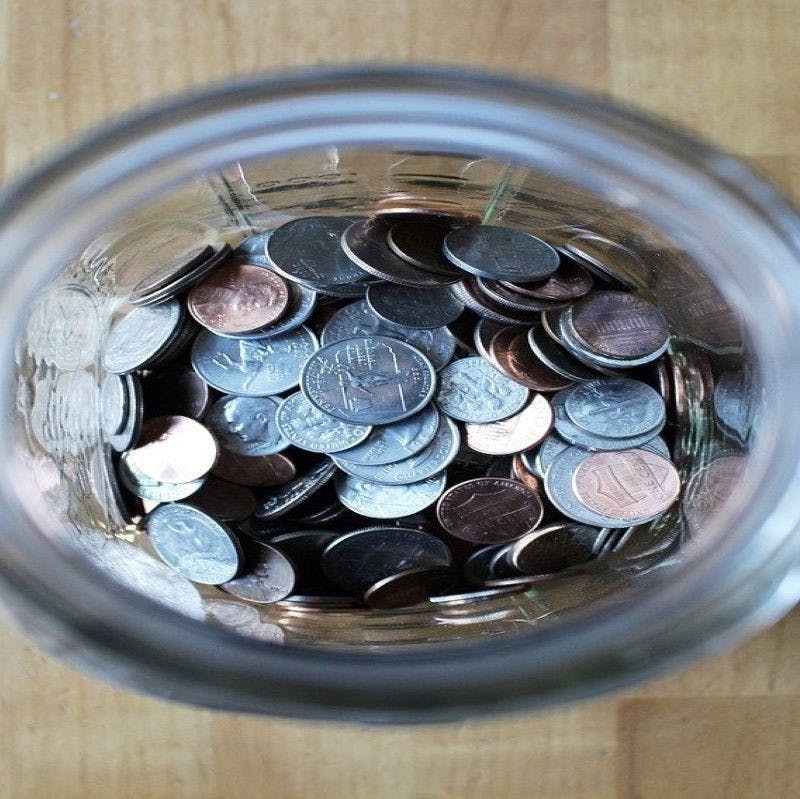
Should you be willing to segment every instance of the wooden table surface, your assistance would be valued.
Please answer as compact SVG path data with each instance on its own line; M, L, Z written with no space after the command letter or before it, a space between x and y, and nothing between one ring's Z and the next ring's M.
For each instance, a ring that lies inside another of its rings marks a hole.
M543 714L439 727L368 729L212 714L136 696L100 684L38 654L15 631L5 629L0 656L0 797L175 799L226 796L464 799L620 798L785 799L800 796L800 615L795 614L741 648L663 680L619 695ZM423 0L419 2L340 0L139 0L16 0L0 5L0 86L4 90L5 124L0 130L2 165L6 177L87 128L153 98L230 76L285 66L371 60L477 65L587 87L678 121L751 160L796 198L800 195L800 4L795 0L738 1L655 0Z

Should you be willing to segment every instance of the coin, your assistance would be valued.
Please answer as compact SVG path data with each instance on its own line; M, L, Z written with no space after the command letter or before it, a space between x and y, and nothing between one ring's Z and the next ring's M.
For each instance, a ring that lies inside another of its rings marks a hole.
M167 565L186 578L198 583L218 585L234 578L240 569L242 558L241 546L230 529L201 511L188 505L174 503L158 506L148 517L147 530L150 542L156 552Z
M143 278L131 291L129 301L133 304L137 304L137 300L145 299L151 294L166 287L182 277L198 265L203 263L216 253L215 248L209 244L204 245L201 241L195 245L193 249L186 251L186 260L174 260L158 268Z
M126 397L127 417L123 429L118 433L108 437L108 442L112 448L118 452L126 451L140 435L143 418L143 401L141 384L138 377L132 374L124 374L123 378Z
M515 281L533 281L548 278L559 266L559 255L549 244L523 231L497 226L482 225L459 228L448 233L445 238L443 246L446 257L458 267L475 275L496 280Z
M295 582L295 570L289 559L275 547L263 544L255 544L248 548L246 564L240 576L219 585L223 591L246 601L264 604L276 602L292 594Z
M526 486L511 479L495 478L476 478L453 486L443 494L437 505L437 516L443 527L454 536L476 543L504 543L520 537L536 528L541 520L543 512L542 502L536 493Z
M418 530L407 528L375 526L357 530L340 536L328 545L322 554L322 569L327 578L336 585L346 590L360 594L382 579L409 569L447 567L451 564L452 556L446 544L436 537Z
M276 419L279 402L271 397L244 397L227 395L216 402L210 409L205 420L207 427L216 438L220 446L236 454L250 456L271 455L288 447L290 442L283 436Z
M212 332L234 335L256 331L278 320L288 308L290 298L288 285L279 275L253 264L233 262L222 266L192 288L187 297L187 307L194 319Z
M446 287L420 288L382 282L369 286L366 295L367 303L374 314L390 324L401 325L415 329L432 329L444 326L456 320L465 308Z
M446 474L442 472L419 482L402 485L387 485L342 473L337 475L335 484L338 497L344 506L356 513L378 519L394 519L416 513L433 504L441 495L446 483Z
M536 445L546 436L553 424L553 412L549 402L541 394L536 394L531 401L522 411L501 421L485 424L465 424L466 444L473 450L487 454L499 455L519 453Z
M208 477L204 481L200 489L191 495L188 503L198 508L214 518L225 522L242 521L251 516L255 509L256 501L255 496L249 488L214 477Z
M452 588L457 578L455 573L451 568L441 567L432 569L424 567L402 571L379 580L367 589L364 595L364 601L370 608L388 610L413 606L427 601L430 595Z
M512 543L509 548L506 556L510 564L519 572L526 574L545 574L557 572L588 561L595 557L595 548L598 541L606 532L600 528L573 522L560 522L540 528Z
M204 477L215 463L218 452L217 443L208 430L196 421L181 416L152 418L144 423L139 437L133 449L128 452L127 461L151 480L168 483L185 483Z
M642 449L634 449L616 452L596 452L578 465L573 476L573 489L578 499L593 512L632 524L637 524L661 514L677 499L680 489L680 478L673 464L665 458Z
M286 398L279 406L276 417L276 422L282 436L292 444L307 451L325 453L331 453L347 450L364 441L373 429L370 425L356 424L337 419L321 411L309 401L300 391Z
M293 480L296 476L296 469L292 461L286 456L280 453L264 456L252 457L235 454L225 449L221 449L216 463L212 469L212 474L239 485L255 487L272 487L285 485Z
M297 566L294 593L305 594L314 594L328 590L332 587L322 571L321 559L323 551L329 543L339 537L340 533L324 530L301 530L275 536L270 540L270 544L287 555L291 562Z
M591 380L598 377L598 372L578 360L569 352L553 340L541 325L529 329L527 335L528 344L533 353L551 370L571 381Z
M636 286L622 273L621 267L629 276L640 276L646 274L647 268L638 257L630 249L597 234L582 232L569 239L563 246L563 251L567 256L576 260L610 288L631 290Z
M354 464L371 465L376 466L399 461L414 455L427 446L432 440L438 428L440 416L432 402L414 415L394 423L374 427L364 442L337 454L338 460Z
M528 469L519 453L514 455L512 462L512 476L517 480L533 490L541 496L542 486L540 478Z
M430 401L435 387L435 372L429 360L412 346L398 340L384 336L361 336L325 345L306 361L301 374L301 387L305 396L323 412L345 421L363 424L385 424L397 421L414 414Z
M491 342L495 336L508 327L513 327L515 332L526 329L520 326L508 325L485 318L480 318L474 326L473 339L477 354L486 359L499 366L496 361L490 354L490 348Z
M256 518L264 520L277 518L284 515L307 499L326 484L333 477L337 470L335 464L327 458L322 458L304 473L292 481L277 488L267 496L263 497L259 503L254 514Z
M362 300L348 305L336 312L325 326L321 337L323 346L345 339L369 335L387 336L399 339L413 346L429 359L436 369L440 369L450 361L455 351L456 344L452 335L446 327L442 327L429 330L417 330L412 328L390 324L378 318L371 310L366 301Z
M665 422L666 411L663 399L655 390L643 382L627 378L599 378L572 387L564 391L564 408L571 421L593 434L614 438L631 438L662 428Z
M470 357L455 361L441 371L436 399L438 407L452 418L467 422L480 423L498 421L519 412L528 400L528 390L508 378L481 357Z
M557 391L571 385L572 380L551 369L535 356L528 343L528 329L518 326L502 327L490 340L488 357L501 372L516 382L532 390L548 392Z
M741 444L745 443L752 427L755 408L751 394L752 390L747 374L734 371L728 371L721 374L715 382L713 398L714 412L722 430Z
M112 326L108 336L102 358L104 367L112 373L123 374L142 367L159 355L174 336L179 328L185 314L179 302L171 300L155 307L135 308Z
M551 432L540 445L532 462L530 458L531 452L525 452L521 454L527 468L534 473L542 477L546 474L547 470L556 456L565 449L569 448L570 444L562 439L555 432Z
M748 458L742 455L723 455L712 460L705 466L692 474L687 485L682 505L682 512L690 531L694 535L698 535L708 523L724 506L735 490L745 480Z
M499 303L483 291L482 291L475 278L467 278L451 286L450 290L466 307L479 316L505 324L519 324L532 325L538 321L538 312L517 310Z
M142 382L144 403L148 417L177 415L199 420L204 416L211 404L211 398L208 384L203 380L190 368L179 364L148 373Z
M669 336L669 329L666 319L657 307L642 297L624 292L610 291L595 291L575 303L571 309L571 322L580 341L593 351L608 357L623 359L638 359L660 351L665 345Z
M575 300L586 294L592 289L593 281L588 271L569 258L561 258L561 262L557 270L546 280L535 283L505 283L503 284L517 292L542 300L559 301Z
M300 327L290 332L269 338L249 339L237 339L220 337L204 329L197 336L191 352L192 366L201 378L222 392L242 396L267 396L285 391L297 385L303 363L317 348L317 339L307 327Z
M106 436L112 436L121 433L124 428L128 417L129 405L128 391L124 379L116 374L110 373L105 375L101 385L100 398L100 418L102 430Z
M446 259L443 252L443 242L446 235L453 227L440 221L419 219L393 224L388 230L386 241L390 249L400 258L424 270L447 276L460 276L460 271Z
M119 463L118 473L120 480L127 490L141 499L156 503L173 502L185 499L195 494L202 488L206 479L205 476L195 480L183 483L174 483L157 481L150 478L138 469L135 463L127 457L127 453L123 453Z

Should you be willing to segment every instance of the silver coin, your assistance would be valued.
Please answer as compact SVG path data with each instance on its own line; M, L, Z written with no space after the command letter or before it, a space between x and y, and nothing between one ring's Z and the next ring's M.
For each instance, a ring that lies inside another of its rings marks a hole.
M346 306L335 313L324 327L321 338L323 345L358 336L373 335L387 336L401 340L413 346L429 359L438 371L452 359L456 346L456 340L445 326L429 330L421 330L390 324L382 320L373 313L364 299Z
M528 342L531 349L544 364L558 374L568 379L580 381L591 380L598 377L597 371L587 366L558 344L547 333L542 326L535 326L528 329Z
M366 301L373 313L385 322L417 329L432 329L445 326L455 321L464 310L464 306L446 287L420 288L382 282L370 286L367 290Z
M128 373L145 365L158 356L172 340L181 326L184 316L183 306L175 299L153 307L136 308L116 322L110 330L102 357L103 365L108 371L118 374Z
M283 436L276 419L279 402L271 397L245 397L228 395L219 400L210 408L204 422L222 447L236 454L250 456L259 456L273 454L287 448L290 442Z
M502 283L477 276L475 283L482 293L505 308L524 313L535 313L550 310L557 307L563 307L565 303L538 299L517 293Z
M363 443L338 454L337 458L348 463L375 466L402 460L418 453L432 441L439 424L439 415L434 404L430 404L412 416L398 422L374 427L371 433Z
M345 474L340 472L336 477L335 486L337 495L344 506L358 514L377 519L395 519L417 513L435 503L443 491L446 483L446 475L441 473L420 482L403 485L386 485Z
M661 436L655 436L654 438L647 442L638 446L638 448L655 453L671 461L671 454L668 445Z
M364 602L373 609L390 610L415 606L427 602L430 595L453 589L459 575L452 569L447 567L423 567L404 570L388 576L374 583L364 592Z
M333 459L339 468L351 475L387 485L397 485L418 482L437 474L445 469L454 459L459 450L460 436L457 425L450 419L442 415L435 435L431 443L418 453L410 457L400 461L383 465L359 465L341 461L335 455Z
M450 261L460 268L477 276L498 280L528 282L546 279L555 272L559 265L559 256L555 249L537 237L519 230L497 226L481 225L459 228L448 233L443 242L444 253Z
M448 276L460 276L460 272L444 256L442 245L444 237L451 229L459 224L465 224L467 220L454 218L425 216L419 215L415 218L400 214L393 218L402 220L393 223L387 234L386 243L397 256L411 264L427 271Z
M554 433L550 433L540 445L536 451L535 457L531 458L532 450L527 451L521 454L523 462L527 468L539 477L544 477L549 467L556 456L562 451L571 445Z
M724 431L741 443L745 443L753 424L753 415L754 406L751 395L752 387L748 384L747 375L741 372L729 371L721 374L715 383L713 399L714 410L717 420Z
M223 392L240 396L267 396L283 392L298 385L302 365L318 346L316 336L306 327L302 326L288 333L276 337L253 339L235 339L218 336L203 329L196 338L191 354L192 366L200 377L213 387Z
M448 566L452 563L452 554L445 543L434 536L412 528L375 526L347 533L337 538L328 545L322 554L322 569L327 578L336 585L346 590L360 594L381 579L406 570L416 568Z
M350 284L364 279L365 273L342 251L341 240L344 233L355 220L338 217L312 216L291 220L275 229L266 242L265 252L276 271L289 279L312 286Z
M437 405L443 412L455 419L466 422L481 423L498 421L506 418L518 412L526 405L529 395L528 389L504 376L487 361L479 357L471 357L456 360L440 372L439 386L436 396Z
M119 467L119 476L122 483L132 494L142 499L152 502L174 502L190 497L201 489L206 481L206 476L186 483L166 483L153 480L146 475L137 468L134 461L128 459L125 452L120 460Z
M643 382L627 378L599 378L565 389L563 393L565 411L575 424L593 434L614 438L633 438L663 427L666 417L666 410L663 398L652 388Z
M278 409L276 419L277 425L283 437L292 444L307 451L323 453L332 453L351 448L363 442L371 433L372 427L368 425L350 423L335 418L321 411L309 401L300 391L283 400Z
M157 553L167 565L186 578L198 583L218 585L234 578L239 571L243 557L241 546L232 531L225 525L216 521L193 506L177 504L161 505L150 514L147 521L147 529L150 542Z
M233 253L234 257L245 255L258 255L263 257L265 254L266 243L272 232L270 229L263 231L259 231L248 236L237 244Z
M128 392L124 379L117 374L107 373L103 380L100 392L100 417L102 430L107 437L121 433L125 426L128 416Z
M387 424L410 416L418 411L430 401L435 388L435 371L429 360L412 346L396 339L383 336L360 336L325 345L306 361L301 374L301 387L305 396L323 412L345 421L363 424Z
M118 433L108 437L108 443L115 451L122 452L130 448L138 438L140 433L143 419L143 397L141 385L138 377L133 374L127 374L123 376L127 401L127 420L122 430Z
M263 544L256 544L248 554L244 573L233 579L219 585L222 590L240 599L250 602L264 604L278 601L290 595L294 589L295 579L295 571L292 563L284 554L274 547Z
M580 523L560 522L539 529L513 542L508 546L504 556L512 568L522 574L548 574L557 572L594 559L599 542L607 536L607 529Z
M204 263L216 254L217 250L212 244L200 241L194 244L191 249L186 250L183 258L169 261L141 279L139 283L131 290L128 301L137 305L137 299L141 299L164 288L178 280L199 265ZM214 234L218 239L218 234Z
M507 326L506 324L491 320L492 319L482 318L476 324L474 330L474 343L478 354L488 361L492 360L490 354L490 346L492 338Z
M332 479L337 470L335 465L329 458L323 458L299 477L288 483L272 490L262 498L257 507L254 516L259 519L266 520L278 518L286 514L310 497Z

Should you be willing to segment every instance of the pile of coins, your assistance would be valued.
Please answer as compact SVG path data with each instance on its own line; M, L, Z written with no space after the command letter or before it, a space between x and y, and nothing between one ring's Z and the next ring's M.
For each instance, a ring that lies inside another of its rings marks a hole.
M113 323L105 347L102 422L132 514L140 516L150 545L166 564L189 580L217 587L247 602L389 609L430 601L456 605L520 590L582 567L613 547L621 531L655 519L677 499L681 484L663 437L667 413L653 368L668 346L670 332L660 309L622 284L602 265L557 248L524 231L433 213L386 212L371 218L307 217L252 235L233 249L213 234L147 275L131 292L126 312Z

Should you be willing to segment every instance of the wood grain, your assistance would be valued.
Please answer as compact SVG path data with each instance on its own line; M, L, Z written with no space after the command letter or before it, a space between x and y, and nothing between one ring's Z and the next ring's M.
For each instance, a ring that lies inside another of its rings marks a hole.
M800 614L795 614L734 652L617 696L544 714L428 728L369 729L223 715L167 704L115 690L38 654L13 630L6 630L0 660L0 797L199 799L221 796L418 798L587 799L780 799L799 796ZM558 81L598 91L668 117L749 158L787 192L800 197L800 117L797 88L800 59L800 7L795 0L731 1L647 0L388 0L384 2L293 0L265 4L262 0L75 0L13 1L0 4L0 84L5 112L0 134L0 165L7 177L82 131L152 99L229 76L291 66L377 60L472 65Z

